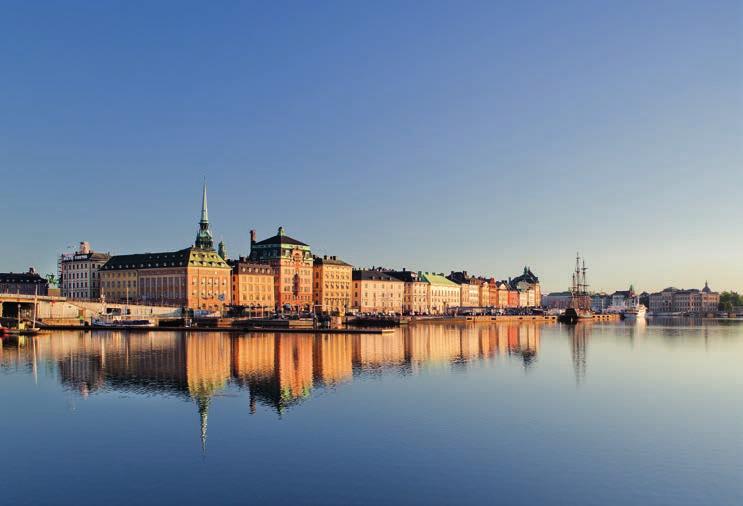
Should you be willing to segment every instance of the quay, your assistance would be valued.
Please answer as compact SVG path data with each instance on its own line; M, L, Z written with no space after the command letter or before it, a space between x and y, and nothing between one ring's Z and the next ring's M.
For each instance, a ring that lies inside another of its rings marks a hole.
M415 317L410 319L409 323L414 324L437 323L488 323L511 322L556 322L558 317L550 315L476 315L472 316L436 317Z
M274 333L329 334L373 334L380 335L396 332L391 328L328 328L298 327L185 327L181 326L173 327L161 327L157 326L151 327L109 326L90 325L86 326L74 325L48 325L42 327L42 330L71 330L91 332L96 331L118 331L141 332L161 332L174 331L197 332L214 332L239 334L252 333Z

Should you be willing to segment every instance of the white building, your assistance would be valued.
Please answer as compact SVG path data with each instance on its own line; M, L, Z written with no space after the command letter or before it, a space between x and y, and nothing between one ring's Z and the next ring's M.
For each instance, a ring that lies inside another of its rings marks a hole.
M80 243L79 250L72 254L61 254L58 265L61 295L68 298L86 300L100 300L100 280L99 269L110 259L110 254L93 252L88 242L84 241Z

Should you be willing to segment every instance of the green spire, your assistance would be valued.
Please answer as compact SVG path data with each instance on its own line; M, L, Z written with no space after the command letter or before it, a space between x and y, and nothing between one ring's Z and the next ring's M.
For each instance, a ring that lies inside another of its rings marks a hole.
M209 227L207 201L207 187L204 181L202 197L202 201L201 218L199 224L199 230L196 237L195 246L202 249L213 249L213 239Z

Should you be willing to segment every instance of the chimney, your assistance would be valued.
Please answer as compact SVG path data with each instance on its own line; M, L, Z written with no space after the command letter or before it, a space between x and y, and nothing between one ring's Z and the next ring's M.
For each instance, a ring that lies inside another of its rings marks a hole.
M251 229L250 232L250 238L251 246L256 243L256 231L255 229Z

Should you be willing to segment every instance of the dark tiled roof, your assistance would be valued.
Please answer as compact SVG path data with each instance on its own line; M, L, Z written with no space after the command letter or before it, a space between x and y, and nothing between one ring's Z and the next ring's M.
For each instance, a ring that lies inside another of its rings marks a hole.
M256 246L265 245L276 245L287 244L303 246L309 246L302 242L283 234L278 234L274 236L255 243Z
M76 253L72 256L68 258L62 260L63 262L74 261L105 261L111 258L111 254L107 253L91 252L86 254Z
M338 259L334 256L322 256L324 257L315 256L313 262L314 265L331 265L346 266L351 267L351 265L343 261Z
M522 281L527 282L531 284L538 284L539 280L537 276L527 267L525 267L523 274L514 278L510 281L510 285L512 288L516 288L517 284Z
M274 275L274 268L267 264L263 264L249 261L243 257L238 260L228 260L227 262L234 272L242 272L250 274L261 274Z
M401 282L401 280L397 278L390 275L390 273L377 270L354 270L352 274L352 280L365 280L384 281L388 281Z
M215 251L209 249L205 250L194 247L190 247L179 251L169 252L117 255L110 258L108 262L101 267L101 270L139 269L173 267L185 267L189 265L201 267L227 267L227 265Z
M455 272L453 271L446 277L450 280L457 284L478 284L478 278L471 276L465 271L459 271Z
M187 266L191 248L187 248L173 252L147 253L139 254L117 255L110 258L108 262L100 270L133 269L178 266Z
M37 284L44 284L49 282L38 274L34 272L32 273L29 272L25 273L11 273L0 273L0 283L11 283L16 284L20 283Z
M400 280L404 282L421 282L417 272L406 270L402 271L387 271L387 274Z

